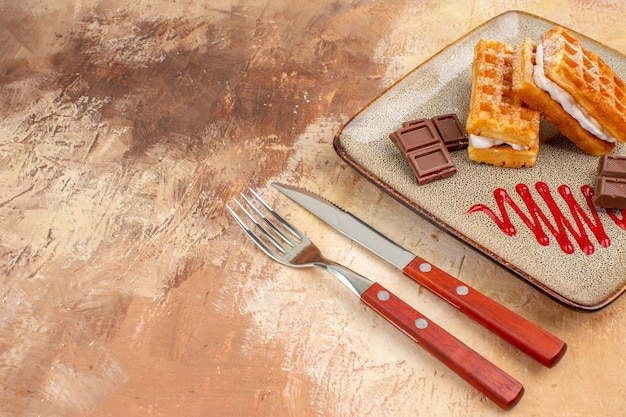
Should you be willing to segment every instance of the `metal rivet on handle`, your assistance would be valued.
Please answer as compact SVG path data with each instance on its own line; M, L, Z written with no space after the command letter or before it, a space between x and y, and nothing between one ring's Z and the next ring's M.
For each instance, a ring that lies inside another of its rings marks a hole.
M419 329L424 329L428 327L428 323L426 319L422 318L420 318L415 321L415 326Z
M432 266L428 263L424 262L419 265L419 268L421 272L430 272L432 268Z
M469 289L467 286L461 285L460 287L459 285L456 289L457 294L463 296L467 295L469 293Z
M377 295L378 299L382 301L387 301L390 299L390 295L387 291L381 290L380 290Z

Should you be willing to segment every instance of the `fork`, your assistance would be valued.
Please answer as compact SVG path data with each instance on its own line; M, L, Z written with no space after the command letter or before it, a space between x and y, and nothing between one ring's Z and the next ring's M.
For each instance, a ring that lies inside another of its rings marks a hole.
M271 258L284 265L300 268L315 266L323 268L341 281L367 305L399 329L503 409L511 409L521 398L525 389L519 382L382 286L350 269L326 258L309 238L289 223L281 216L253 190L249 189L253 198L247 197L244 193L240 193L243 202L233 199L243 216L238 215L234 209L226 205L227 210L258 247ZM251 222L258 231L257 234L247 225ZM247 218L249 222L245 222L242 217Z

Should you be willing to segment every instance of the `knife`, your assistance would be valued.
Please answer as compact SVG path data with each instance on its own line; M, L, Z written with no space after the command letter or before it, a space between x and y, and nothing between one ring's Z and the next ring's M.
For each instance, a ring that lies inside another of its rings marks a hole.
M306 190L287 185L272 183L275 188L337 230L383 258L402 271L407 276L452 305L546 367L552 368L563 356L567 349L567 344L552 334L493 300L420 257L403 248L355 216L332 203Z

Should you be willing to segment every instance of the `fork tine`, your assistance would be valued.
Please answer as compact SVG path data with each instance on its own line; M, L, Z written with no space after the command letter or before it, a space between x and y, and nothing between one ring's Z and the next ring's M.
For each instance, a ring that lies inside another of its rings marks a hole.
M281 262L283 262L279 255L271 249L252 231L235 211L227 204L226 207L231 215L245 232L263 252L275 260ZM248 215L254 223L258 225L258 222L252 217L250 215L244 207L235 199L235 201L240 208ZM277 243L272 242L283 255L287 252ZM259 226L264 232L265 235L266 233L263 228L259 224Z
M269 226L272 230L276 234L292 248L296 245L294 241L287 236L259 210L249 198L242 194L241 196L248 205L256 214L259 218L265 222L265 224ZM275 239L266 231L271 239ZM257 226L262 227L261 225L257 223Z
M288 222L281 216L251 188L248 189L254 196L275 219L284 227L296 238L302 242L304 234L297 229ZM264 216L257 210L260 216L262 216L265 221L269 223L272 228L284 238L290 240L281 232Z
M236 199L234 199L235 202L239 207L261 232L266 239L277 249L281 252L282 256L287 253L287 248L282 244L267 230L257 220L249 210L241 203ZM241 195L249 206L251 208L261 216L257 208L242 194ZM288 240L287 244L291 244ZM249 228L250 232L252 232ZM268 223L268 221L265 222Z

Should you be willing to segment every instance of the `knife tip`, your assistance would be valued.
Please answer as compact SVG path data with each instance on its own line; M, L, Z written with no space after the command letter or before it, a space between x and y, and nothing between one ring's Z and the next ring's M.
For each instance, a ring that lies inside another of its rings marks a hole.
M270 184L275 188L280 190L282 188L288 188L288 186L287 185L276 182L271 182Z

